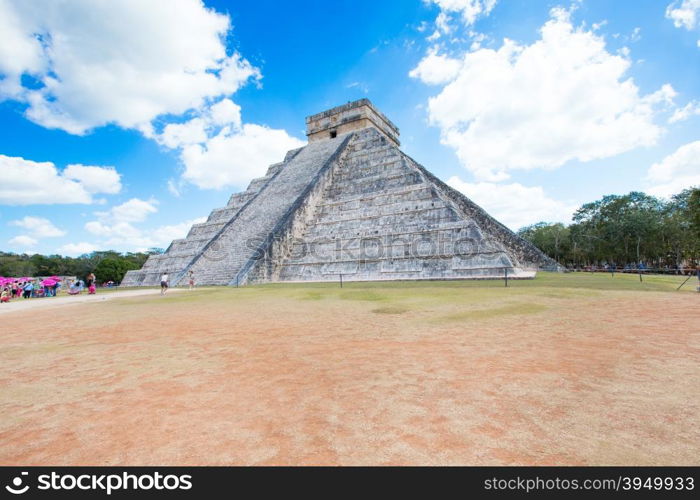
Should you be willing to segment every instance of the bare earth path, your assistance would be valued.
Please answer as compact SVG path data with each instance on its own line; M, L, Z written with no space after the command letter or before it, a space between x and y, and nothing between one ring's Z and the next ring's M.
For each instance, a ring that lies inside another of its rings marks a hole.
M513 283L512 288L442 284L327 287L297 286L194 291L161 297L154 293L72 306L5 313L0 328L0 464L116 464L135 465L160 464L697 464L700 453L700 330L697 325L698 294L657 291L603 290Z
M160 294L160 289L132 289L130 290L119 290L99 291L95 295L90 295L86 292L79 295L71 296L64 294L60 294L56 297L46 298L22 299L15 299L8 303L4 304L0 304L0 314L5 314L15 312L26 312L34 310L73 305L111 300L116 298L135 297L139 296ZM182 292L183 289L168 289L168 294Z

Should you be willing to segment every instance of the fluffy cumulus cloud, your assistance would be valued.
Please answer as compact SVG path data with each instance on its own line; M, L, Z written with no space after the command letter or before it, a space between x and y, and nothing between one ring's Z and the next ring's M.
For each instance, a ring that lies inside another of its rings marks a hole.
M37 245L40 239L65 236L67 232L55 226L49 219L33 216L26 216L22 218L8 222L10 226L21 228L25 234L21 234L13 237L8 242L11 247L25 249L29 249Z
M541 186L527 187L517 183L502 184L487 182L468 183L455 176L446 181L450 186L464 194L498 220L513 230L542 221L570 223L572 214L576 210L577 205L560 201L549 197Z
M183 178L202 188L219 188L231 186L241 186L254 177L263 175L269 165L281 161L286 151L303 146L303 142L290 136L284 131L253 124L247 124L238 129L226 127L203 143L189 144L184 146L181 152L181 157L185 167Z
M95 212L96 219L85 223L85 230L96 238L100 243L100 248L111 248L119 250L140 251L153 247L166 247L172 240L184 237L193 224L204 222L207 218L201 217L175 224L158 226L146 229L139 225L147 220L149 216L157 212L158 203L155 199L145 200L133 198L104 212Z
M142 200L137 198L133 198L121 204L115 206L108 212L102 212L98 214L109 221L118 222L143 222L149 215L157 212L157 201L153 199L147 200Z
M688 30L694 29L700 22L700 0L677 0L668 5L666 11L666 17L672 20L675 26L679 28L684 28Z
M444 84L453 80L458 74L461 68L461 61L439 54L437 47L433 47L429 52L409 74L410 77L417 78L427 84L433 85Z
M35 246L38 242L38 240L29 236L25 235L19 235L12 238L8 241L9 245L16 248L23 248L27 249Z
M26 216L21 219L10 221L10 225L22 228L31 236L38 238L57 237L64 236L66 232L58 228L49 220L45 218L29 216Z
M49 2L30 0L19 2L0 0L0 99L12 99L26 104L26 117L44 127L61 129L74 134L81 134L107 124L138 130L166 147L180 151L184 169L184 178L203 188L220 188L243 184L255 176L263 174L267 164L280 160L287 149L301 143L283 131L241 123L241 108L229 98L244 84L261 78L260 72L238 53L227 50L227 38L232 30L229 16L205 7L201 0L122 0L115 2L76 0ZM64 175L66 179L79 180L86 191L100 189L105 192L104 184L112 182L107 172L92 171L78 164ZM218 157L224 147L233 160L222 167ZM214 159L210 166L201 162L210 156ZM234 160L241 157L249 160L244 164Z
M647 174L647 181L649 185L648 192L653 195L667 197L694 186L700 187L700 141L695 141L679 147L674 153L667 156L659 162L652 165Z
M118 194L121 190L120 174L112 167L102 167L88 166L80 164L73 164L67 166L63 173L65 178L79 182L85 190L92 193Z
M87 242L77 242L75 243L70 243L63 245L57 249L59 254L64 255L73 256L77 256L85 254L89 254L99 249L98 247L91 243Z
M451 59L450 65L459 64L459 69L438 95L428 100L429 120L441 129L442 142L455 150L461 162L481 180L494 181L507 179L511 169L556 168L571 160L588 161L612 156L642 146L654 145L663 130L654 123L655 112L661 107L670 105L676 93L669 84L650 94L642 96L633 80L625 75L632 62L624 55L609 53L603 38L594 32L572 26L569 11L559 8L552 11L552 17L541 29L541 38L528 46L506 39L498 50L479 49ZM412 74L429 84L442 79L441 75L430 75L424 59Z
M268 165L281 161L286 151L302 146L303 142L288 135L285 131L254 124L242 124L240 107L230 99L226 98L202 110L195 116L185 122L168 124L155 138L166 147L179 150L181 160L184 166L183 179L201 188L214 189L236 186L240 187L254 177L264 175ZM179 186L171 180L168 185L171 193L179 196Z
M148 128L151 121L159 115L179 114L202 105L207 99L232 93L250 78L258 76L258 71L237 53L227 54L225 40L230 28L229 17L206 8L200 0L122 0L118 2L79 0L56 2L29 0L18 2L0 0L0 16L5 29L0 31L0 72L3 77L0 86L2 95L28 104L27 117L44 126L79 134L110 122L126 128ZM22 80L23 74L32 77L32 86Z
M175 224L158 226L147 229L142 228L127 222L120 222L112 224L105 224L99 221L88 222L84 227L87 231L99 238L102 247L133 251L142 251L154 247L166 247L175 239L184 238L193 224L205 222L206 217L200 217Z
M120 175L111 167L76 165L70 165L61 171L51 162L37 162L18 157L0 155L0 204L10 205L92 203L92 195L98 193L113 194L121 191Z

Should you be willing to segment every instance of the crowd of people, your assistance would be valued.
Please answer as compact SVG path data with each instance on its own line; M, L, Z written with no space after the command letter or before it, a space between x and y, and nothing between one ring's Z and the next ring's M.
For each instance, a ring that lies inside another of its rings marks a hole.
M52 276L44 278L27 277L15 278L0 277L0 303L7 303L14 299L22 298L26 299L42 297L54 297L64 290L69 295L76 295L80 294L86 289L90 295L96 293L97 278L92 272L86 277L86 280L70 278L62 278L58 276Z

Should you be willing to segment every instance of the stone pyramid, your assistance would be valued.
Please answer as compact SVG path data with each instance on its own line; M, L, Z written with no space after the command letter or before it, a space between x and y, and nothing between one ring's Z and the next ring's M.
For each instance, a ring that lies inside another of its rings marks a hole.
M557 264L530 243L519 237L463 195L446 185L399 149L399 130L365 98L306 118L308 145L288 152L283 162L270 166L265 176L252 181L244 192L233 194L226 207L213 210L206 222L193 225L185 239L174 240L163 255L151 255L140 271L129 271L122 282L123 286L157 286L161 273L168 271L173 285L186 284L189 271L193 271L197 285L242 285L255 282L336 281L386 280L501 278L507 273L512 278L533 278L538 268L556 268Z

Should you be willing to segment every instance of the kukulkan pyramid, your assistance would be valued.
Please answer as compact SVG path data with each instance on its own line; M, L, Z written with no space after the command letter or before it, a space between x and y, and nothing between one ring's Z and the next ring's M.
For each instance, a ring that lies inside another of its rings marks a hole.
M151 255L140 271L129 271L122 282L123 286L157 286L162 272L169 272L172 285L186 284L189 271L193 271L197 284L218 285L240 285L262 282L330 281L345 280L397 280L502 278L506 273L513 278L533 277L538 268L556 268L556 263L530 243L519 237L466 197L441 181L399 149L398 128L366 99L361 99L306 118L308 145L287 153L282 162L270 166L265 176L253 180L244 192L233 194L225 207L213 210L206 222L193 225L185 239L174 240L162 255Z

